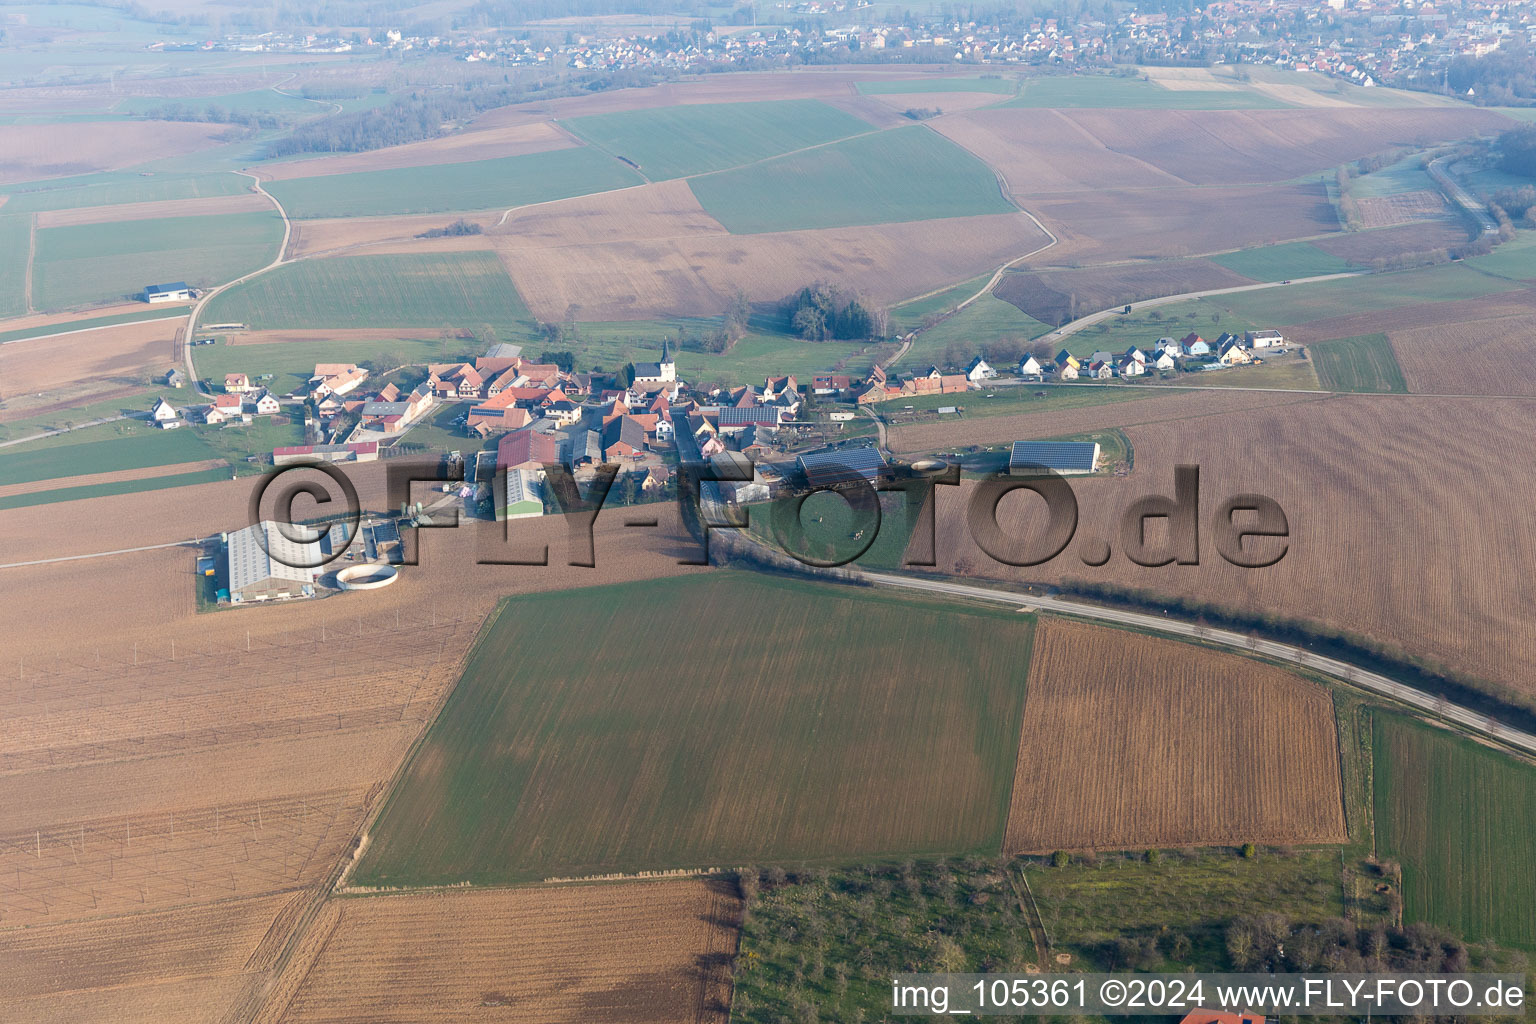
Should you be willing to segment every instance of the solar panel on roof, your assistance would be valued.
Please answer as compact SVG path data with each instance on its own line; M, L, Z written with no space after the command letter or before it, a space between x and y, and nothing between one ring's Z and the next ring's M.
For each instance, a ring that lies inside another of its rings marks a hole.
M1093 442L1057 442L1019 441L1013 444L1010 456L1010 469L1026 466L1038 466L1054 470L1089 472L1093 471L1099 446Z
M885 458L873 446L840 450L830 449L806 454L799 457L800 467L812 485L821 486L854 479L860 477L873 481L886 466Z

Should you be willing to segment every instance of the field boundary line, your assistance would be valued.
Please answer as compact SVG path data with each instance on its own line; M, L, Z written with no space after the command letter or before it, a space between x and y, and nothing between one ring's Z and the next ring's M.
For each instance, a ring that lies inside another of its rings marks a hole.
M0 564L0 569L15 568L90 559L139 552L202 544L204 539L198 538L153 545L99 552Z
M109 324L48 333L10 339L0 342L0 346L48 339L93 331L112 329L181 318L185 313L179 312L162 316L147 317L142 319L126 321L116 324Z
M37 213L32 213L29 217L29 238L27 258L24 277L24 301L26 313L31 314L35 312L33 301L33 271L35 260L37 224Z

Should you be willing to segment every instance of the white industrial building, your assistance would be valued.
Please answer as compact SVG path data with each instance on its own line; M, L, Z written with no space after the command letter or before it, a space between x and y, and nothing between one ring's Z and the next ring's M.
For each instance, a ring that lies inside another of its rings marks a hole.
M314 583L327 571L324 563L345 548L350 539L347 524L335 524L328 528L287 526L288 533L306 532L313 539L297 541L286 535L277 522L266 520L227 535L226 545L228 590L230 601L235 604L315 596Z

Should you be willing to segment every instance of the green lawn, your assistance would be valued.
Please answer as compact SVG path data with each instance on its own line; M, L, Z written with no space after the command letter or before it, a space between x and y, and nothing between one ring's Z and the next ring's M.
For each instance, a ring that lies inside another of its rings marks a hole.
M104 172L0 187L0 193L11 196L3 208L6 213L26 213L94 206L233 195L248 191L250 179L230 172L198 173L163 173Z
M1340 273L1358 268L1344 259L1328 253L1307 242L1293 242L1213 256L1210 261L1258 282L1270 282Z
M1255 90L1173 90L1140 78L1087 75L1070 75L1026 80L1021 95L1003 105L1030 108L1131 108L1204 110L1284 108L1290 105Z
M1374 715L1375 799L1378 850L1382 856L1401 861L1406 918L1446 926L1472 941L1492 940L1502 945L1536 951L1536 846L1531 843L1531 829L1536 820L1536 767L1500 754L1471 741L1394 714Z
M858 92L865 95L956 92L978 92L1011 95L1017 91L1013 79L976 77L956 78L944 78L932 76L925 76L920 78L895 80L861 81L856 84Z
M242 474L265 472L260 458L270 454L274 448L302 445L306 443L302 412L297 409L285 408L284 413L277 417L257 417L249 424L237 422L216 426L195 426L190 428L215 455L226 459ZM257 456L257 462L249 462L249 456Z
M1438 189L1424 168L1423 156L1415 154L1375 171L1351 179L1349 187L1350 193L1358 198L1384 197L1411 192Z
M213 482L230 479L232 473L226 467L208 470L107 483L59 488L0 497L0 510L4 510L69 501L159 490Z
M1368 335L1331 340L1310 345L1308 351L1325 390L1343 392L1384 393L1406 393L1408 389L1400 367L1386 335L1381 332Z
M190 429L161 430L137 421L104 425L0 450L0 485L5 485L206 460L219 456Z
M804 153L788 155L746 167L690 179L689 184L702 206L735 234L874 224L1013 212L1016 208L1002 196L995 174L977 158L923 126L913 125L852 138Z
M22 315L27 311L26 267L28 262L31 230L31 217L27 215L5 214L4 207L0 207L0 317Z
M305 260L287 264L218 295L204 310L200 323L244 323L253 329L308 328L477 328L488 323L508 340L528 334L533 321L499 259L490 252L360 255Z
M386 803L354 879L358 885L497 883L620 871L998 849L1011 790L1033 621L1014 612L974 612L839 587L721 570L697 577L554 592L506 599L482 632L461 679ZM550 636L572 637L574 644L549 644Z
M298 219L475 210L526 205L616 189L641 183L642 176L610 155L588 146L486 160L272 181L266 189L281 202L290 217Z
M786 100L762 102L688 105L619 112L575 118L561 123L582 139L637 166L646 179L656 181L736 167L792 151L875 130L869 123L817 100Z
M147 284L183 280L196 287L211 287L263 267L275 256L283 234L282 220L273 212L154 219L39 229L33 275L34 305L41 310L60 309L133 296Z
M884 492L879 494L881 516L878 526L871 531L866 520L840 495L829 491L813 493L801 504L798 518L791 516L788 503L776 512L775 503L751 505L748 532L762 542L793 556L829 561L854 558L854 564L869 569L899 569L920 510L919 492Z

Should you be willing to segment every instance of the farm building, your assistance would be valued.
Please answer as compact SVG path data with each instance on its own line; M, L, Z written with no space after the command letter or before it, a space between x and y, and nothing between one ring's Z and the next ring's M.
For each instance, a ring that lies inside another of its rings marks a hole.
M510 469L506 471L503 518L508 520L534 517L544 515L542 470Z
M843 449L826 449L801 455L798 460L799 467L812 486L823 487L862 478L874 484L887 469L887 464L883 455L873 446Z
M297 463L322 462L375 461L378 457L379 442L370 441L345 444L311 445L280 447L273 450L273 464L279 466Z
M505 435L498 444L497 467L508 471L523 469L541 472L546 464L555 464L561 462L559 438L555 434L528 428L524 428Z
M1016 441L1012 447L1009 460L1009 473L1045 468L1064 475L1092 473L1097 469L1101 449L1097 442L1072 442Z
M236 604L314 596L314 582L324 573L323 563L344 549L349 540L346 524L335 524L323 533L315 528L313 540L293 540L274 521L264 520L226 536L226 548L228 589L231 602Z
M147 285L141 292L142 300L148 303L158 303L190 300L194 297L192 289L184 282L175 282L165 284Z
M165 384L174 388L183 388L185 381L185 377L179 369L173 368L168 371L163 379Z

